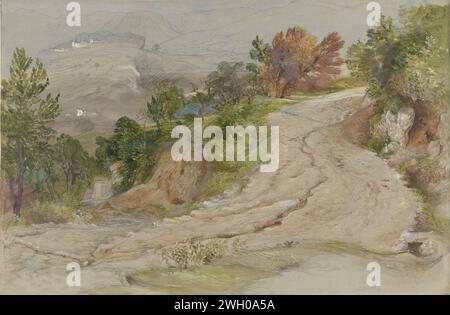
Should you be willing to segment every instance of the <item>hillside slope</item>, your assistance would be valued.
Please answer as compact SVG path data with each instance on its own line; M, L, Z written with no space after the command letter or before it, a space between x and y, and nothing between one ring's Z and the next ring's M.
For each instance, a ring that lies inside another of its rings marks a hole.
M241 189L210 201L188 215L152 224L138 219L98 226L82 225L46 225L27 228L9 235L5 249L4 290L11 292L49 292L206 293L235 293L240 292L273 293L274 289L292 294L309 292L330 293L338 291L351 293L372 292L365 283L367 263L374 261L381 263L386 284L374 293L408 292L435 293L448 292L448 242L435 233L414 233L414 220L420 208L413 194L394 170L373 153L350 143L341 132L340 122L360 108L354 101L365 95L363 88L310 99L272 114L269 120L281 128L280 168L277 172L268 174L256 173L250 175L246 185ZM190 239L207 240L219 238L231 243L237 240L245 244L245 250L238 255L227 257L208 266L177 273L161 268L164 264L161 254L162 249ZM76 260L83 264L83 288L68 288L65 284L65 263ZM407 253L409 244L427 244L428 256L420 258ZM144 274L134 274L140 270L145 270Z

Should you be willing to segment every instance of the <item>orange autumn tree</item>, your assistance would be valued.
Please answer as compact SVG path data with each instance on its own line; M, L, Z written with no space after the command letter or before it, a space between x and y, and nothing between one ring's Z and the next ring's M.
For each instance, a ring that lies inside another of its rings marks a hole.
M337 32L330 33L318 44L316 37L309 35L302 27L294 27L288 29L286 33L280 32L276 34L272 42L272 48L265 63L261 67L261 77L265 88L271 92L272 97L278 98L282 98L292 92L299 91L307 91L316 90L325 87L333 82L333 78L340 73L340 66L345 62L340 58L339 51L345 44Z

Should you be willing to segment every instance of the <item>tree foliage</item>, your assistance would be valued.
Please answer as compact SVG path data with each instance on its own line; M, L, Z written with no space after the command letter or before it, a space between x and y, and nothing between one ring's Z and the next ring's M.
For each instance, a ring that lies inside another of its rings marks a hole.
M181 108L184 106L186 101L184 96L184 92L181 88L177 87L168 81L163 81L158 84L155 95L152 97L150 102L147 102L147 115L156 125L158 132L161 133L162 125L166 120L170 121L174 118L174 114Z
M240 62L234 63L223 62L218 65L217 70L210 73L207 78L205 84L209 94L213 97L223 106L227 104L238 104L244 96L246 91L247 81L245 77L243 77L241 73L244 67L244 64Z
M353 75L369 83L368 93L375 102L375 108L380 114L386 110L396 110L404 104L428 103L438 108L443 106L448 96L448 6L422 6L402 10L400 24L395 26L391 18L382 17L380 25L369 30L365 41L359 41L348 49L347 64Z
M68 135L63 134L58 137L54 146L54 159L58 164L64 174L64 188L66 193L75 185L78 179L88 179L92 170L90 169L89 156L87 152L83 148L79 141Z
M260 70L263 82L266 88L271 91L272 96L278 98L283 98L289 93L296 91L309 90L323 87L331 83L334 76L340 74L340 67L344 62L339 56L339 50L344 46L344 42L337 33L331 33L327 36L318 44L315 37L308 34L302 27L294 27L288 29L286 33L282 32L277 33L273 39L272 46L267 58L262 59L264 62Z
M120 190L126 190L132 187L136 180L145 180L154 163L155 146L151 136L146 135L144 128L135 121L127 117L121 117L116 123L113 136L108 139L101 137L97 138L98 147L96 153L98 159L106 160L108 163L121 162L122 166L119 170L122 176L122 181Z
M34 61L31 57L27 56L25 50L19 48L14 51L8 79L2 80L1 126L2 162L2 171L8 183L13 204L14 213L19 215L22 207L24 186L28 175L39 165L39 160L49 148L49 142L56 132L48 125L57 118L60 113L59 102L59 95L53 98L51 94L43 95L49 84L49 79L43 64L38 60Z

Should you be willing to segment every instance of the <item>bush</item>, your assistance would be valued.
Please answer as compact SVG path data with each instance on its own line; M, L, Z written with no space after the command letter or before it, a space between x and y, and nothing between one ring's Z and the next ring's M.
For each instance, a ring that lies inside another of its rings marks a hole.
M223 108L219 113L216 123L219 126L225 131L226 126L246 125L249 123L249 119L256 109L253 104L241 103L236 104L226 104Z
M74 208L60 203L42 202L34 202L29 206L23 209L21 215L21 219L26 225L33 224L39 224L52 222L55 223L65 223L69 222L74 219L76 211Z
M225 241L215 240L204 243L192 240L184 243L178 243L171 247L163 251L163 258L169 266L173 263L178 267L182 269L185 269L193 265L202 265L210 263L216 259L224 257L227 251L227 246Z
M378 136L373 136L368 142L367 146L370 150L375 152L378 154L382 154L385 147L389 144L390 140L389 137L385 136L386 137Z

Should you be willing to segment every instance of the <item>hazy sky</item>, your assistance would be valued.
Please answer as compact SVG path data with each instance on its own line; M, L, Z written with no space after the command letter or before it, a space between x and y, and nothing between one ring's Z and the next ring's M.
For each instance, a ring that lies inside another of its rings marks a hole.
M249 42L257 33L269 41L276 32L294 25L304 26L309 32L321 37L332 31L338 31L349 44L364 36L367 29L366 21L368 0L163 0L80 0L82 23L81 27L70 28L66 24L66 6L69 0L2 0L2 56L6 57L6 61L2 59L3 68L15 47L24 47L34 57L41 51L70 40L79 33L101 30L109 30L115 32L130 32L145 36L147 40L147 49L155 44L160 45L165 53L183 55L204 55L209 58L229 59L244 58L248 55ZM379 0L383 14L396 17L400 7L428 3L447 3L447 0Z

